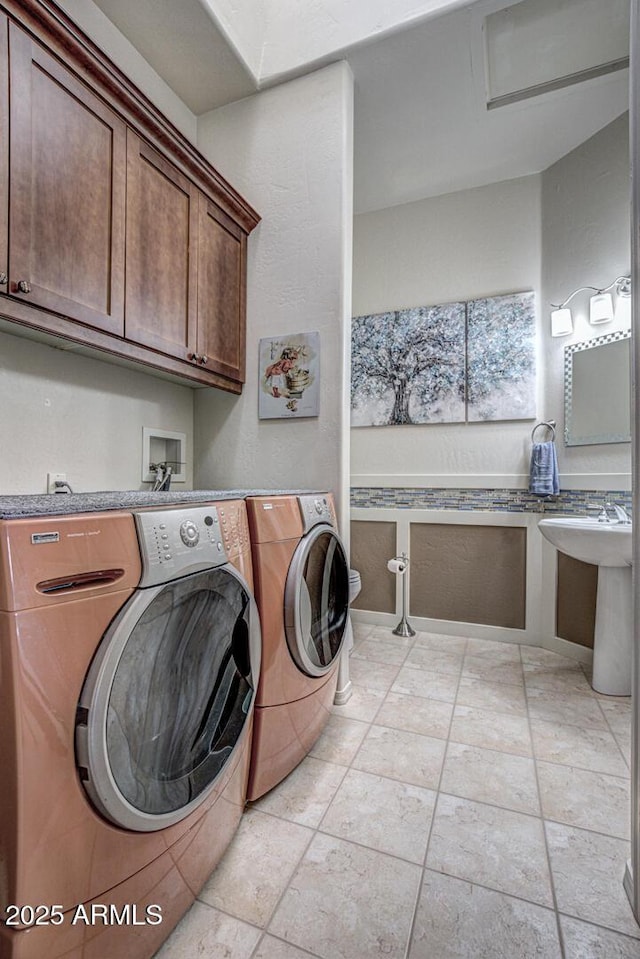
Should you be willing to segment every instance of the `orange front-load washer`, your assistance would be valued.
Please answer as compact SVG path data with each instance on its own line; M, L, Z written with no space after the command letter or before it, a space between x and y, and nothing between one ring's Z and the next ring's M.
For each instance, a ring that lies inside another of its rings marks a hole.
M254 733L247 799L257 799L287 776L308 753L320 734L329 716L336 688L339 659L348 618L349 571L345 551L337 532L332 496L326 492L308 495L282 495L251 497L247 499L256 599L260 613L262 638L262 661L254 719Z
M190 905L232 838L245 804L255 692L259 673L260 639L257 613L250 586L251 565L246 510L241 500L191 508L110 512L0 522L0 696L4 714L0 729L0 825L1 901L0 956L4 959L149 959Z

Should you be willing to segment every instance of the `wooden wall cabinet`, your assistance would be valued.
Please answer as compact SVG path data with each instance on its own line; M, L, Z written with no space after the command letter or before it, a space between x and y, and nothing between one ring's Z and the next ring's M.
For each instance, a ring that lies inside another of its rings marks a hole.
M50 0L0 0L0 314L25 328L68 338L78 343L201 384L240 393L244 379L246 252L247 235L260 219L255 212L159 112Z
M245 288L246 236L235 223L202 193L199 198L198 231L198 298L197 351L199 362L234 380L244 380L245 342Z
M12 23L9 30L10 96L9 167L10 171L9 226L9 293L35 305L120 336L124 329L124 294L125 156L126 128L121 119L21 29Z
M127 142L127 224L126 247L126 335L128 339L186 361L195 344L197 316L197 264L196 247L198 192L194 185L171 164L129 130Z
M211 371L237 382L244 382L246 233L175 167L132 132L127 132L127 202L125 335L128 339L183 360L204 371Z

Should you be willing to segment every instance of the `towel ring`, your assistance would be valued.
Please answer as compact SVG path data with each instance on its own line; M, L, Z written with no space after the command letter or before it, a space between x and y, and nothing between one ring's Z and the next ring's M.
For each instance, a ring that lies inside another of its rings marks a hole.
M534 439L534 437L537 430L545 427L551 430L552 436L552 441L555 441L556 431L555 429L556 425L556 421L546 421L538 423L533 429L531 435L532 442Z

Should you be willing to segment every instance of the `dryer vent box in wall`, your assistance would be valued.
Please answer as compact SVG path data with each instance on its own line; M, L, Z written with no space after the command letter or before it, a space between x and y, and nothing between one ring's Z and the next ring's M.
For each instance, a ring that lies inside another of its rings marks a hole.
M172 482L186 482L186 434L182 432L143 427L142 472L142 482L154 482L157 478L155 472L150 469L150 464L163 463L172 466Z

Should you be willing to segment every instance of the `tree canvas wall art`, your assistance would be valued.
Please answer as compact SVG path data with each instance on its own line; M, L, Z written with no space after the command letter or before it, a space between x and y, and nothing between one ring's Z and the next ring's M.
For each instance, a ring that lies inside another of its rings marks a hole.
M536 417L535 375L535 312L534 293L528 292L475 300L467 303L467 418L469 422L527 419Z
M353 318L352 330L351 426L373 426L492 421L534 418L536 414L535 323L535 299L532 291L433 306L424 306Z
M465 303L452 303L431 307L420 307L354 318L352 329L352 426L370 426L460 422L465 420Z

